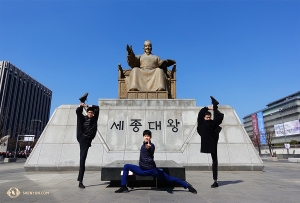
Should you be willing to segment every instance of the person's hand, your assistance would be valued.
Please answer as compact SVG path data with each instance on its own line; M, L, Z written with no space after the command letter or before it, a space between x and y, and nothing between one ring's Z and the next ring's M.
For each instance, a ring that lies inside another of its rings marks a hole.
M145 145L147 149L151 148L151 145L149 141L147 141L149 142Z
M85 103L81 102L80 105L81 106L86 107L87 105Z
M132 52L132 46L129 46L127 43L126 49L128 53L128 54Z
M213 107L212 106L208 106L208 110L213 110Z

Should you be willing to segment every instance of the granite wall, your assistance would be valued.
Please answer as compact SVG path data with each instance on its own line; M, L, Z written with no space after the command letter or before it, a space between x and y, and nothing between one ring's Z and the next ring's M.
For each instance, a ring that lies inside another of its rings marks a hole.
M200 153L200 146L201 140L196 130L197 124L197 117L199 110L203 107L197 107L195 100L147 100L137 99L133 100L103 99L99 99L100 113L98 121L98 132L89 150L86 165L87 170L101 170L101 167L117 160L137 160L139 157L139 150L143 140L142 135L143 130L148 129L152 130L152 142L156 145L155 160L172 160L181 165L185 166L187 170L211 170L211 159L210 154L206 154ZM75 111L78 105L61 105L56 109L51 118L32 153L26 162L24 166L27 171L60 170L78 170L79 162L79 145L76 139L76 115ZM224 105L219 107L220 111L226 115L221 125L222 129L220 136L218 148L219 170L263 170L263 164L246 132L232 107Z

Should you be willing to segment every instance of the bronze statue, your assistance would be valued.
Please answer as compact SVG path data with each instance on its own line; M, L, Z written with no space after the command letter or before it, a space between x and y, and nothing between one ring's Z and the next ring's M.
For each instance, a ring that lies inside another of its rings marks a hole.
M167 89L166 79L167 67L176 64L175 60L169 60L171 59L163 60L157 56L152 54L152 43L147 39L144 43L144 54L136 56L133 51L131 46L127 45L126 49L127 51L127 60L128 64L132 69L130 75L127 82L129 91L166 91Z

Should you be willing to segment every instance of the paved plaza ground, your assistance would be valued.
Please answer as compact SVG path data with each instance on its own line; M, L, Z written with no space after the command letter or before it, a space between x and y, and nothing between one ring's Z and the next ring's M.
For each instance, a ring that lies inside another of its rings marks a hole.
M255 171L219 171L219 188L213 189L209 187L212 183L212 176L211 172L205 171L186 171L186 180L196 188L199 194L193 194L184 189L179 187L171 188L137 188L131 189L129 193L125 193L117 194L113 192L118 188L107 187L109 182L101 181L100 171L87 171L84 178L85 189L78 188L77 175L77 171L59 172L25 172L23 166L25 161L19 160L15 163L6 163L0 162L0 202L20 202L24 203L29 202L54 203L52 202L89 203L95 202L104 203L159 203L165 203L169 202L176 203L192 202L199 203L233 203L237 202L246 203L296 203L300 202L300 163L292 163L285 160L280 160L277 162L264 162L265 167L264 171L259 172ZM18 190L20 194L15 197Z

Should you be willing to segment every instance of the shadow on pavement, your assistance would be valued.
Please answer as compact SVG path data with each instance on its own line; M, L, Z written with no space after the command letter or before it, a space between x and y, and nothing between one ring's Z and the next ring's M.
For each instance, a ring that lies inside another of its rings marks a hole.
M104 185L109 185L109 182L105 182L105 183L96 184L90 185L85 185L85 187L90 187Z
M165 191L170 194L173 194L174 188L172 187L168 187L152 188L138 188L136 187L132 188L134 187L129 187L130 191L131 191L146 190L144 191L148 190L161 191Z
M235 184L240 183L245 181L240 180L236 180L234 181L218 181L219 185L220 186L218 187L227 185L231 184Z

